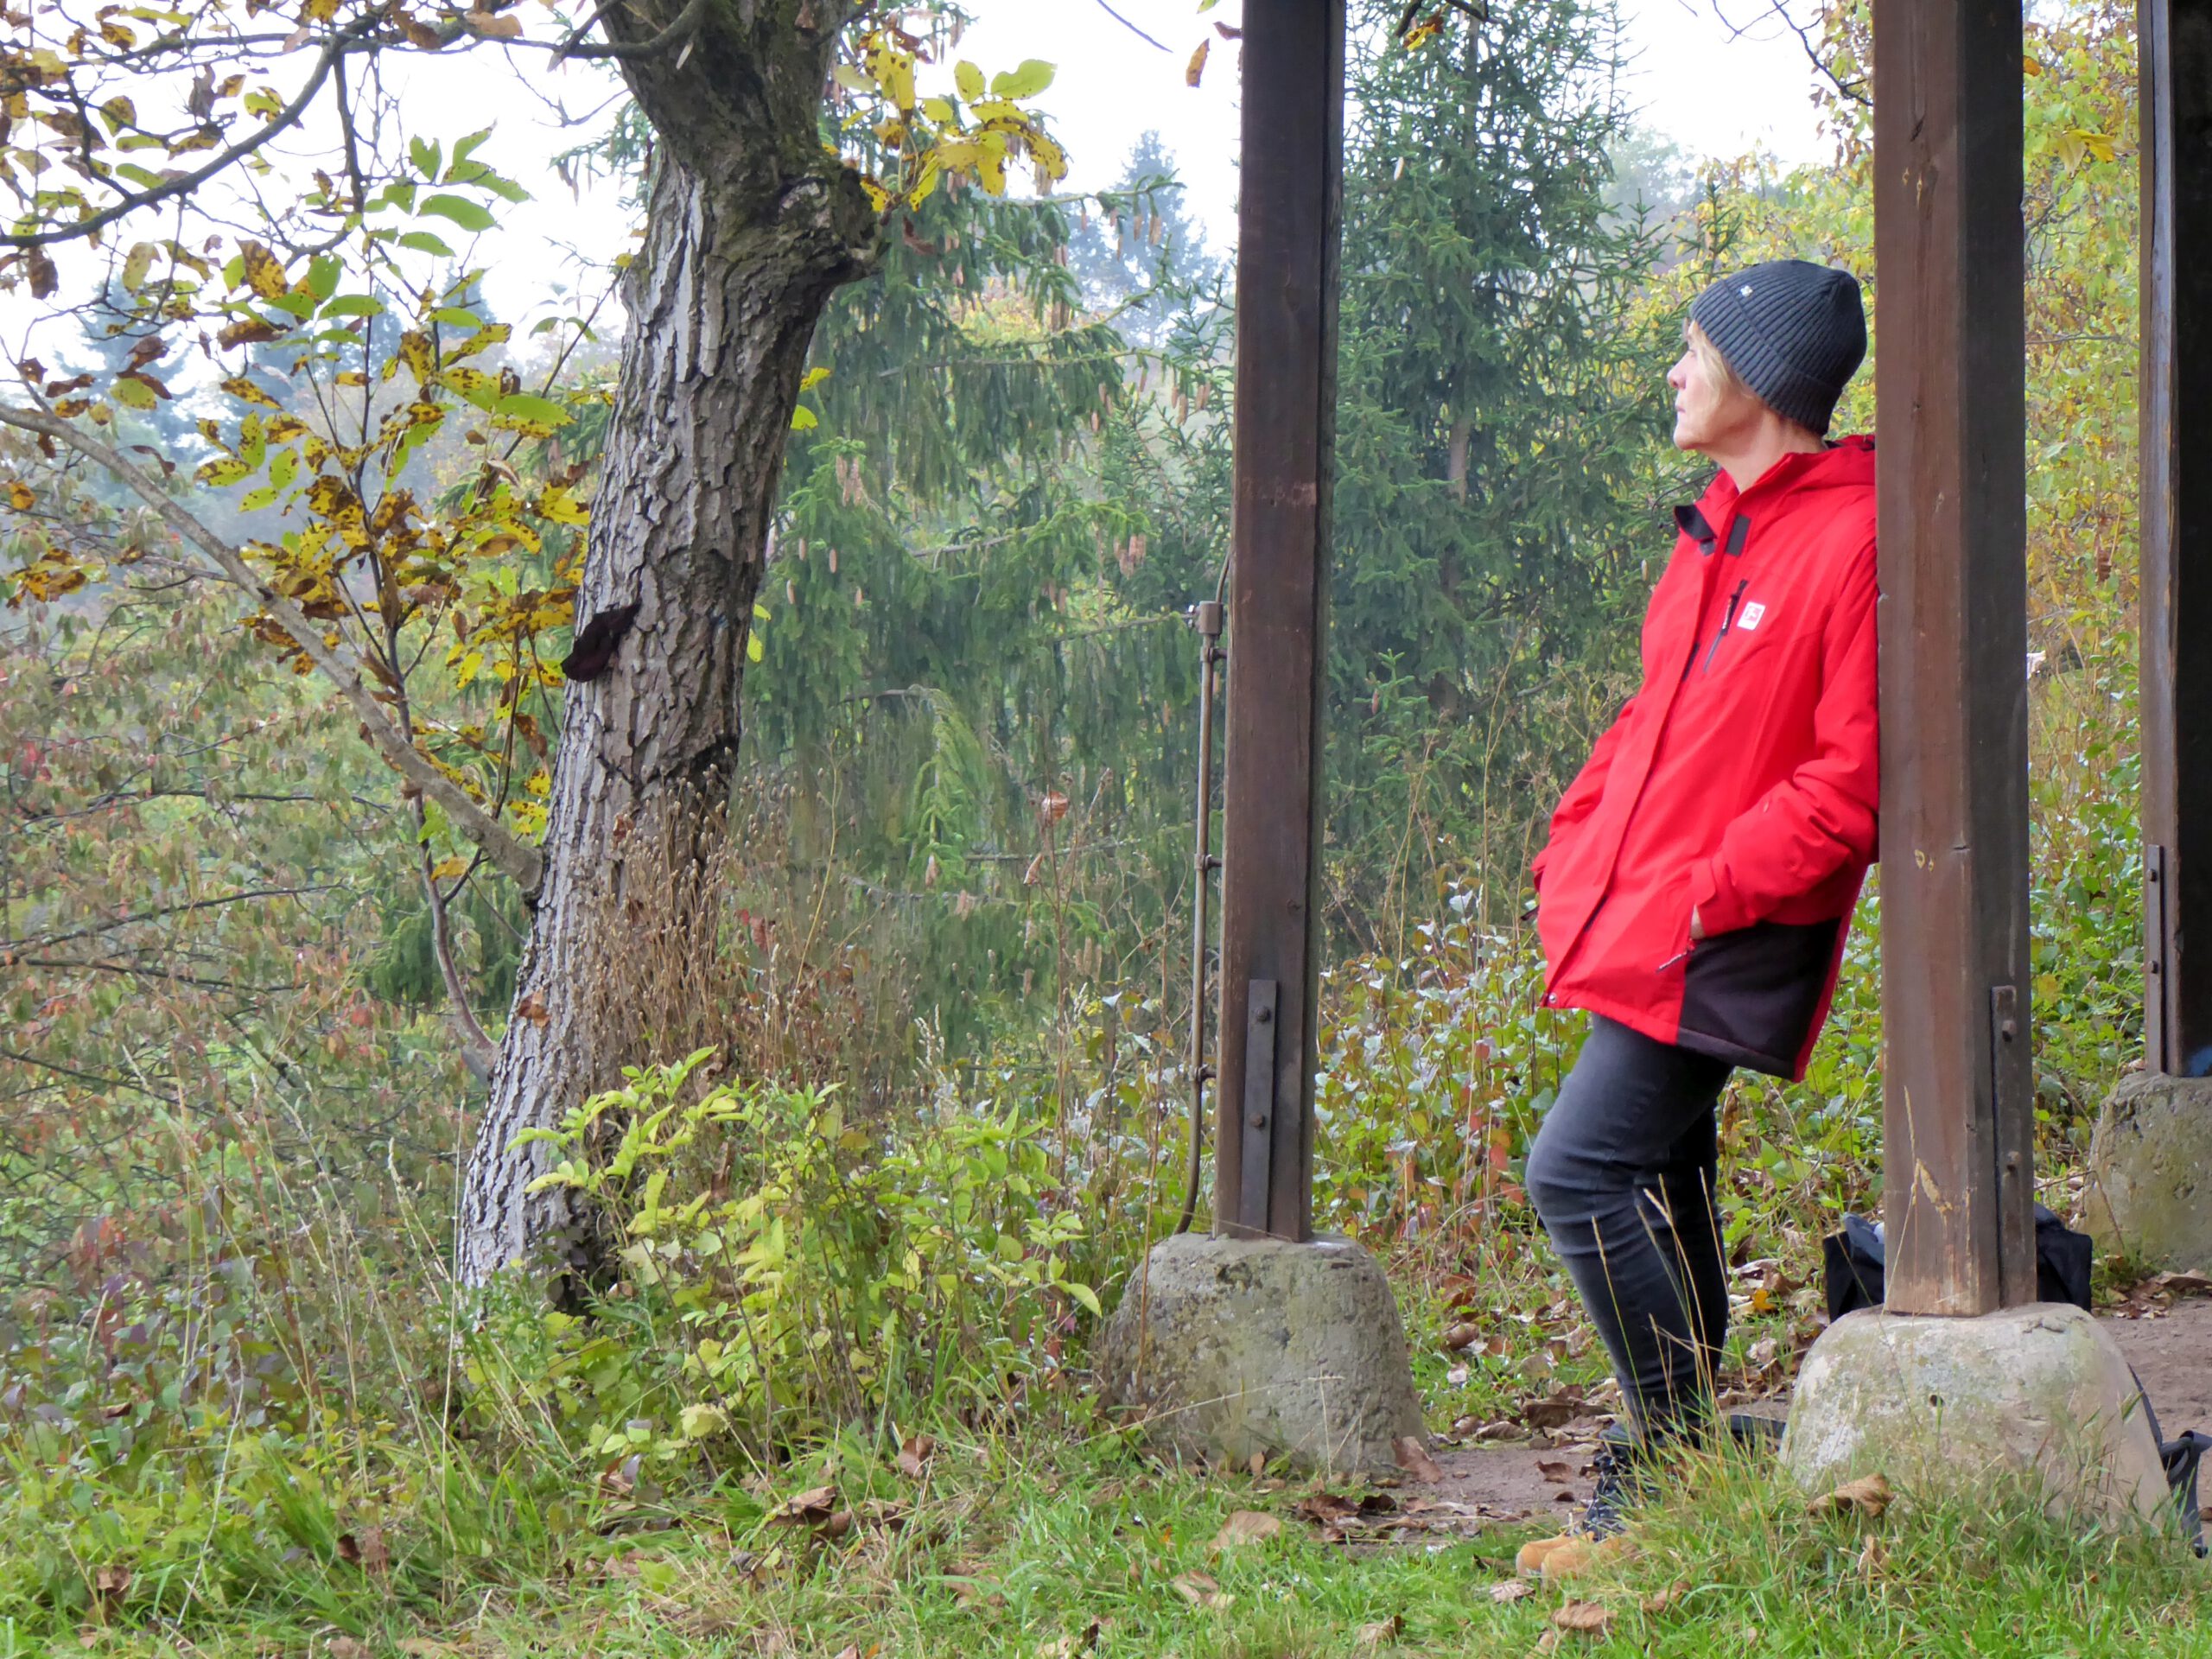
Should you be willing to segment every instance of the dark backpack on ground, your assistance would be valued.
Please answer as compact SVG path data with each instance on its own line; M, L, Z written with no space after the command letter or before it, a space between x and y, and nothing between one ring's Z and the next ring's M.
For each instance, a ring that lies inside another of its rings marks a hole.
M1882 1306L1885 1299L1885 1242L1881 1225L1856 1214L1847 1214L1840 1231L1823 1238L1826 1297L1831 1323L1853 1310ZM2035 1209L2038 1300L2090 1309L2093 1245L2089 1236L2067 1228L2056 1214L2039 1205ZM2171 1440L2165 1439L2139 1376L2137 1381L2148 1425L2157 1443L2183 1534L2201 1556L2207 1553L2199 1517L2198 1478L2202 1458L2212 1446L2212 1436L2191 1429Z

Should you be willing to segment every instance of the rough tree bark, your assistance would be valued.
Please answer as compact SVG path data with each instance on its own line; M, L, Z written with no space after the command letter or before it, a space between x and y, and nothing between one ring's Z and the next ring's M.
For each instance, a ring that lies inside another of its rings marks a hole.
M820 142L822 99L839 31L856 9L847 0L634 0L603 12L626 79L658 136L645 237L627 275L630 322L577 602L577 623L635 604L634 620L603 674L569 687L553 782L543 885L488 1101L467 1170L458 1241L461 1276L478 1285L518 1261L590 1273L592 1243L562 1192L526 1192L547 1162L543 1147L512 1147L518 1131L553 1123L589 1090L616 1080L587 989L621 965L626 943L616 925L628 873L702 864L723 843L748 631L785 442L812 331L831 293L874 268L879 228L857 180Z

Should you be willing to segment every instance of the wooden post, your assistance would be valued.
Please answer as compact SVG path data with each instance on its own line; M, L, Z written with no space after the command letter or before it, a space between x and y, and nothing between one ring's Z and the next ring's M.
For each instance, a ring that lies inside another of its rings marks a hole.
M2201 453L2212 430L2212 0L2141 0L2139 14L2142 237L2140 721L2145 917L2145 1059L2150 1069L2181 1077L2212 1077L2212 473L2184 456Z
M1883 794L1881 837L1888 1305L1900 1313L1971 1315L2035 1300L2028 906L2025 641L2022 17L2018 0L1874 0L1875 162Z
M1344 0L1274 0L1249 17L1243 40L1233 515L1225 759L1221 1050L1214 1198L1217 1231L1301 1240L1310 1236L1318 962L1316 931L1340 218Z

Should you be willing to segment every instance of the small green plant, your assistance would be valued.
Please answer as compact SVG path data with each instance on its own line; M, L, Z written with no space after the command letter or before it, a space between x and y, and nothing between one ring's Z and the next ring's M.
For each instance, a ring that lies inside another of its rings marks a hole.
M943 1107L899 1131L854 1119L835 1090L709 1079L713 1051L701 1049L677 1064L625 1069L626 1085L588 1099L556 1128L528 1132L552 1147L555 1162L539 1184L568 1186L588 1200L612 1234L624 1279L586 1316L537 1314L550 1345L543 1384L600 1457L676 1461L714 1443L791 1444L842 1424L1000 1405L1052 1368L1077 1312L1100 1313L1094 1289L1068 1276L1068 1251L1084 1237L1082 1217L1050 1202L1048 1141L1021 1112Z

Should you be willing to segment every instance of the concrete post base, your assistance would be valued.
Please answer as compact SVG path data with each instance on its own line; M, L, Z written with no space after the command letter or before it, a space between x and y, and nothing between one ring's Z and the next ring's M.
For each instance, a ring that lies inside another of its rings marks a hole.
M1305 1471L1344 1476L1393 1470L1400 1438L1425 1435L1398 1312L1382 1268L1358 1246L1338 1238L1304 1244L1186 1235L1155 1245L1109 1323L1096 1351L1096 1377L1103 1400L1142 1422L1147 1441L1160 1451L1244 1463L1255 1452Z
M2164 1524L2171 1509L2163 1465L2130 1369L2111 1336L2087 1313L2069 1305L2038 1304L1968 1319L1902 1316L1869 1309L1847 1315L1821 1335L1802 1368L1781 1452L1783 1465L1804 1488L1817 1493L1866 1475L1883 1474L1905 1502L1955 1497L1985 1504L2003 1488L2036 1490L2050 1507Z
M2107 1100L2093 1134L2084 1192L2084 1227L2104 1248L2119 1250L2147 1268L2186 1271L2212 1267L2212 1161L2206 1154L2212 1140L2212 1078L2180 1078L2147 1071L2126 1077Z

